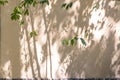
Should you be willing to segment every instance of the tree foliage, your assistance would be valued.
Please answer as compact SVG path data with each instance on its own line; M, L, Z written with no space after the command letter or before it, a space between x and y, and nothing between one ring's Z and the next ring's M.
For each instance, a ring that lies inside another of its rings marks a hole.
M30 15L29 14L29 8L30 6L35 7L37 5L42 5L43 6L45 4L49 5L49 0L22 0L13 10L13 12L11 14L11 20L15 21L19 21L20 26L21 25L24 25L25 22L22 18L22 17ZM62 42L63 45L73 45L71 46L75 45L76 42L77 44L77 40L80 40L85 47L87 45L85 40L83 38L79 38L76 36L71 39L64 39ZM67 10L71 8L73 4L73 2L69 2L71 3L63 3L61 6L61 8L63 8ZM36 31L32 31L31 33L30 31L30 37L34 37L37 36L37 32ZM8 1L6 0L0 0L0 5L5 5L3 4L8 3ZM98 8L98 5L96 5L92 8Z
M73 3L74 2L69 2L71 3L63 3L61 7L66 9L67 10L72 7Z
M9 2L6 0L0 0L0 5L4 5L5 4Z
M76 42L77 44L77 40L80 40L83 45L86 46L87 45L86 41L82 38L78 38L78 36L73 37L75 38L69 39L64 39L62 42L63 45L69 45L74 46L75 44Z

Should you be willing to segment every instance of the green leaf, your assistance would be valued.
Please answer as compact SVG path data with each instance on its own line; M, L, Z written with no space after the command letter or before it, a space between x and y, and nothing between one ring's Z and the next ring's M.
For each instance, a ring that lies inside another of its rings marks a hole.
M11 15L11 19L14 20L19 20L20 18L21 13L22 15L22 8L20 6L16 6L18 7L15 7L12 14Z
M33 1L33 6L34 8L37 3L36 1Z
M9 2L6 0L0 0L0 5L4 5L5 4Z
M71 39L70 42L71 45L73 46L75 42L74 39Z
M69 5L67 5L66 8L67 11L69 9Z
M37 36L37 32L35 31L33 31L33 33L36 37Z
M73 3L73 2L68 3L70 4L65 5L66 10L67 10L72 7Z
M27 8L24 13L24 15L29 15L29 12Z
M93 9L98 9L99 8L99 4L97 2L93 7Z
M23 19L21 22L20 20L20 22L21 27L24 23Z
M67 5L69 5L69 8L71 8L73 4L73 2L71 2Z
M34 36L33 35L32 31L31 33L30 31L30 37Z
M64 39L62 42L63 45L68 45L69 41L69 40Z
M82 38L80 38L81 41L84 46L86 46L87 45L84 39Z
M65 8L67 4L65 3L63 3L61 7L64 8Z
M18 14L12 13L11 15L11 19L16 21L17 20L21 19L20 18L20 15Z
M24 8L28 7L28 4L25 2L23 2L22 5L22 7L26 7Z
M14 8L14 13L17 14L22 14L22 8L19 6Z
M31 33L30 31L30 37L37 36L37 32L36 31L32 31Z
M31 5L33 2L33 0L25 0L25 4L26 3Z
M47 0L46 1L47 5L49 5L49 1Z
M72 39L77 40L78 40L78 37L76 36Z
M40 0L40 4L42 4L42 5L46 3L48 5L49 5L49 1L47 0Z
M87 33L85 33L85 38L88 38L89 34Z

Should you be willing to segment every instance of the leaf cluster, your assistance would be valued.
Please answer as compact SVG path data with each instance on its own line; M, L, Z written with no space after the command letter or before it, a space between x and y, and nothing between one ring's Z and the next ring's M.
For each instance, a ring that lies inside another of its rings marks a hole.
M99 4L97 2L93 7L93 9L97 10L99 8Z
M16 6L18 7L15 7L12 14L11 15L11 19L14 20L19 20L20 18L21 13L22 15L22 8L20 6Z
M49 1L47 0L40 0L40 4L42 4L42 5L46 3L48 5L49 5Z
M4 5L5 4L9 2L6 0L0 0L0 5Z
M74 44L78 41L76 40L80 40L83 45L86 46L87 45L85 40L82 38L78 38L76 35L74 38L70 39L64 39L62 42L63 45L73 45L71 46L76 45Z
M49 1L47 0L25 0L21 1L19 5L15 7L11 15L11 20L18 21L16 20L20 20L20 22L18 23L21 25L23 25L25 23L24 20L21 20L19 19L22 17L30 15L29 14L29 6L33 6L34 7L38 4L42 4L42 5L46 4L49 5ZM36 31L32 31L31 33L30 31L30 37L37 36L37 32Z
M73 3L74 2L69 2L71 3L63 3L61 7L66 9L67 10L72 7Z
M31 33L30 31L30 37L32 37L37 36L37 32L36 31L32 31Z
M14 9L11 15L11 19L16 21L17 20L21 19L20 18L20 16L24 16L29 15L29 8L28 10L29 6L31 6L35 7L37 5L35 4L39 4L37 3L44 5L42 4L46 4L45 3L49 5L49 1L47 0L22 0L24 1L20 2L20 4L14 8Z

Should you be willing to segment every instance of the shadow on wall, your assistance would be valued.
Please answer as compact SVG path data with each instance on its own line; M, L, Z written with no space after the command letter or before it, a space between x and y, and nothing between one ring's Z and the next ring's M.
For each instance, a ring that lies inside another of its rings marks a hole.
M8 57L12 56L10 59L8 58L7 59L14 62L10 62L10 64L15 66L11 69L13 73L15 69L16 71L16 65L20 65L21 63L21 67L18 69L21 74L16 74L16 76L20 76L22 78L31 78L35 77L40 78L74 78L95 77L118 77L120 74L115 72L120 70L119 67L120 66L119 62L119 57L114 62L115 55L119 55L119 47L120 35L118 35L117 29L120 29L120 28L116 26L114 27L117 23L120 24L119 22L120 6L118 1L102 0L101 1L93 0L86 1L80 0L75 1L71 9L66 10L61 8L63 1L59 0L55 1L51 1L49 6L37 6L34 8L30 8L30 16L26 16L26 24L22 27L21 28L20 39L20 59L22 60L15 62L16 58L19 58L16 54L11 55L10 53ZM66 46L61 44L62 40L66 38L70 39L72 38L77 35L78 35L86 40L87 44L87 46L83 46L82 47L78 40L78 42L76 45L72 46ZM39 36L31 38L29 34L30 32L36 30ZM6 49L11 49L11 53L17 53L9 46L4 50L2 51L6 51ZM99 6L95 9L93 8L96 4ZM88 35L86 38L86 34ZM20 37L16 37L17 39ZM18 42L15 43L18 44ZM117 45L117 50L116 48ZM12 57L14 56L15 58ZM5 62L7 61L2 61Z
M112 70L111 64L113 59L113 55L117 54L115 52L114 54L116 43L116 37L120 37L119 36L116 32L115 34L114 24L116 24L120 19L118 16L120 10L119 2L117 1L96 1L97 2L89 1L84 1L80 0L80 8L77 10L76 8L76 13L80 14L76 17L79 19L75 19L75 23L73 23L71 19L71 21L69 20L74 16L76 16L73 12L71 16L68 10L68 14L66 11L67 16L63 17L59 19L59 16L60 15L55 14L58 16L58 19L56 20L58 23L61 21L59 21L60 19L64 21L63 24L66 23L68 24L62 26L63 27L69 26L70 29L68 29L68 36L66 37L70 38L75 35L77 34L82 36L83 38L82 34L85 33L86 29L88 31L89 35L88 39L87 39L90 44L91 42L90 46L89 46L83 50L75 46L74 47L66 46L65 47L61 46L59 49L59 55L61 60L60 65L62 73L68 77L104 77L116 77L116 72ZM98 4L99 6L97 10L91 10L94 4ZM96 25L93 20L92 24L90 24L91 19L93 16L97 16L93 18L96 20ZM74 26L74 30L77 25L77 30L75 33L72 29L71 25ZM63 11L57 11L60 9L54 10L54 7L52 11L59 12L58 14ZM59 73L58 71L58 77L62 77ZM97 35L99 39L97 41L96 39ZM110 8L111 4L114 7ZM110 11L113 11L112 10L114 11L115 9L116 13ZM104 11L104 14L102 14L102 11ZM52 19L54 17L50 15ZM60 27L59 25L58 29L60 29L61 25ZM67 20L65 22L64 19L66 19ZM56 35L56 40L58 39ZM68 17L69 19L68 21L67 19ZM115 16L110 15L112 14ZM55 8L57 8L56 5ZM109 11L111 13L109 14ZM92 14L96 13L95 14L95 15ZM70 18L68 16L70 15ZM58 2L60 3L59 0ZM68 23L66 22L69 21ZM55 27L58 25L56 22L57 25ZM109 9L108 7L109 5ZM108 23L107 21L108 19ZM80 30L80 34L79 32ZM54 38L53 40L55 40ZM110 20L112 21L109 21ZM99 35L100 34L102 35ZM116 35L118 36L115 36ZM119 73L118 74L119 76Z
M68 67L66 71L66 74L70 77L84 77L82 78L86 77L88 78L95 77L99 78L112 77L114 76L114 74L111 69L110 67L111 63L112 54L114 50L114 32L110 32L110 34L108 38L106 40L105 37L102 37L99 43L98 43L92 47L90 47L83 51L79 51L77 55L72 56L72 61L70 65Z
M31 60L30 64L32 64L31 67L32 67L34 63L33 62L35 58L35 60L37 68L35 70L39 72L35 74L41 73L41 77L46 78L50 78L77 77L115 77L115 73L110 66L111 66L111 62L113 54L115 50L115 42L116 40L114 39L116 34L114 28L112 28L115 23L116 22L120 20L116 15L112 16L113 13L109 14L109 13L112 9L113 11L119 9L116 0L114 3L116 4L112 7L109 6L114 2L105 0L97 1L85 1L81 0L75 1L71 9L67 10L61 9L62 1L58 0L58 1L54 2L56 1L51 2L49 6L43 7L40 10L41 6L37 6L34 10L32 14L32 19L30 24L32 28L27 31L35 30L38 31L38 36L32 40L28 38L28 42L33 41L29 43L26 44L30 44L33 43L33 53L31 52L32 55L28 54ZM78 46L65 46L61 45L61 41L65 38L71 38L75 36L75 35L79 35L84 38L87 32L88 36L86 39L89 45L85 48L81 47L80 49ZM42 55L42 63L39 63L39 59L38 55L40 54ZM93 8L95 4L98 4L98 7L95 11ZM56 55L60 56L57 59L52 56ZM27 52L30 53L31 47L28 47L29 51ZM36 47L36 42L40 47L41 48ZM37 54L37 50L41 50L40 49L42 50L38 53ZM37 55L34 59L32 57L35 55ZM57 64L53 62L57 60ZM111 19L113 20L109 22L110 18ZM116 14L118 14L118 10ZM30 68L28 67L26 66L26 68ZM35 72L34 70L33 68L33 72ZM96 38L99 37L99 39Z

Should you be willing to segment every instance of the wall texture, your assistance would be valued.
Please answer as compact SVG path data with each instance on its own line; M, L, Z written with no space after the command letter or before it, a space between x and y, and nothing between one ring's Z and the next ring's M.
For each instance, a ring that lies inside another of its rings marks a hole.
M1 56L0 54L1 58L1 62L0 66L2 67L2 70L0 70L3 75L4 73L3 77L20 77L20 60L19 55L20 57L20 52L19 37L19 27L17 23L13 21L11 21L10 16L11 13L13 9L16 5L19 2L15 0L12 1L8 1L10 2L4 6L1 7Z
M9 3L1 9L1 55L0 53L1 59L1 77L14 78L52 78L56 79L63 78L89 78L93 77L96 78L100 77L102 78L109 77L113 77L120 78L120 14L120 1L104 0L76 0L71 8L67 10L61 8L63 1L59 0L51 0L49 6L41 6L39 5L34 8L30 7L30 15L25 17L26 22L24 26L20 27L16 22L10 20L10 14L14 7L18 2L15 0L13 1L9 1ZM84 38L87 43L85 47L81 42L79 39L74 46L67 45L62 45L61 43L63 39L71 39L77 35L80 37ZM37 31L38 36L31 38L30 35L30 31ZM65 2L69 3L70 1L66 0Z

